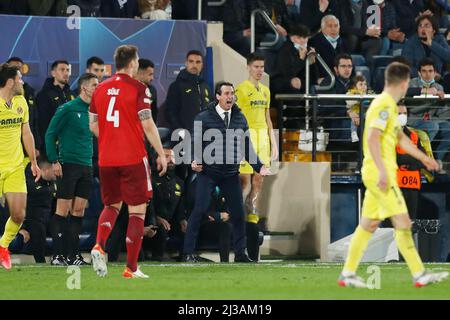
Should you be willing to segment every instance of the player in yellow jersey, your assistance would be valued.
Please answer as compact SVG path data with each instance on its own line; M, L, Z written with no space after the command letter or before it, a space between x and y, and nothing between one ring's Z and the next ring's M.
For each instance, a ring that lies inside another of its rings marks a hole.
M411 272L415 286L420 287L443 280L448 277L448 272L433 273L426 271L414 244L411 231L411 222L404 199L397 183L397 169L396 148L397 144L409 154L423 163L428 170L438 170L439 164L418 149L403 132L398 121L398 109L397 102L405 96L409 85L410 73L409 67L400 63L391 63L385 70L385 87L383 93L373 100L367 112L363 137L363 147L364 157L362 171L362 177L366 190L362 211L362 217L350 243L348 255L342 272L339 277L338 283L340 286L367 287L362 278L356 276L356 270L372 235L383 220L390 218L395 229L395 239L400 252L404 258Z
M236 90L237 103L247 120L250 131L250 138L258 156L265 165L269 167L271 159L278 159L278 149L269 112L270 102L270 92L269 88L260 82L264 73L264 57L255 53L251 53L247 58L247 68L250 77L239 85ZM263 178L260 174L254 173L252 168L247 162L243 162L240 167L241 181L245 205L248 211L247 220L256 224L259 218L257 215L256 200L261 190Z
M0 65L0 187L0 197L4 194L9 207L10 217L6 223L4 232L0 240L0 264L6 269L11 269L11 263L8 249L9 245L20 229L25 217L27 193L26 183L24 169L24 156L22 142L31 162L31 170L37 181L40 177L40 170L36 161L34 139L28 122L29 120L28 107L25 99L23 96L23 83L21 74L18 67L5 64Z

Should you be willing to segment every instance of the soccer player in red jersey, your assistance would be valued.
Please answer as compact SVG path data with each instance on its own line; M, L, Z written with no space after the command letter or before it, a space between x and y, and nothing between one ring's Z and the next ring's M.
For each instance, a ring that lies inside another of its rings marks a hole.
M165 174L167 166L160 138L155 124L151 116L151 98L149 90L145 85L133 78L138 70L138 48L131 45L122 45L116 49L114 56L117 73L99 85L93 95L90 107L90 129L98 137L99 147L99 165L102 199L105 206L99 218L96 243L91 252L93 267L98 276L103 277L107 275L106 259L104 250L106 242L113 228L123 202L128 205L129 213L129 220L126 239L127 253L127 263L123 276L127 278L149 278L136 266L142 242L147 201L151 198L152 192L150 177L150 170L145 143L145 136L158 153L158 168L161 176Z

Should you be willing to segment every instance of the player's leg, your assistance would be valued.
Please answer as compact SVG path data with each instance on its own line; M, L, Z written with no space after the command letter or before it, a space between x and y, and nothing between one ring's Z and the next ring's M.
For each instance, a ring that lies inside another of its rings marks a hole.
M442 281L448 277L449 273L445 272L432 273L426 271L421 259L414 244L411 229L411 221L407 213L402 213L404 214L395 215L390 218L395 229L395 238L400 252L404 258L412 274L415 286L420 287L433 283Z
M79 253L79 236L82 230L82 223L86 206L88 200L77 196L73 201L72 205L71 214L69 222L68 235L67 239L68 243L69 250L67 254L69 264L74 265L88 265L88 263L84 261L83 257Z
M139 270L137 262L138 262L139 254L142 246L142 242L144 233L144 223L147 204L145 203L138 205L129 205L129 218L127 232L126 236L127 258L126 268L123 274L124 277L131 278L148 278L148 276L143 273Z
M67 244L67 235L65 234L67 229L67 219L68 215L71 205L72 201L67 183L65 188L61 183L58 183L57 191L58 189L57 199L56 210L50 221L50 231L52 238L53 256L51 261L51 265L67 266L67 261L65 255L64 249ZM64 199L60 197L67 197L70 199Z
M247 217L247 221L253 223L257 224L259 219L257 207L257 200L260 194L262 188L263 180L263 175L262 177L259 173L255 173L252 175L251 184L251 189L250 193L246 202L246 205L252 210L248 213Z
M251 174L243 173L241 171L240 176L240 180L242 189L245 208L249 214L251 211L251 206L248 206L247 208L247 198L249 198L249 195L251 191ZM241 165L241 169L243 166L244 165Z
M27 198L27 191L24 170L23 166L18 166L17 168L6 175L3 173L4 177L3 178L2 190L5 194L6 201L8 204L10 216L7 221L2 237L0 239L0 264L6 269L11 269L11 263L8 249L9 245L17 235L25 218L25 214Z

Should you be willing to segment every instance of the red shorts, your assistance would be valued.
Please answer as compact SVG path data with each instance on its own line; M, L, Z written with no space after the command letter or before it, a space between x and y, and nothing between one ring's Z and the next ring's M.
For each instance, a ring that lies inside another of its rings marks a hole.
M99 170L102 198L104 205L109 205L123 201L124 202L129 205L138 205L146 203L152 196L152 187L150 177L150 168L147 157L145 157L142 162L134 165L109 167L100 167Z

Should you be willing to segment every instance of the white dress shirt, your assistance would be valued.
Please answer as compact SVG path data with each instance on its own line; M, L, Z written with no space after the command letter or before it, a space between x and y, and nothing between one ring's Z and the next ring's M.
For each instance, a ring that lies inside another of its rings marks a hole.
M228 123L227 128L228 128L231 118L231 109L227 111L221 108L219 104L216 105L216 110L219 115L223 121L224 119L225 121L225 112L228 112Z

